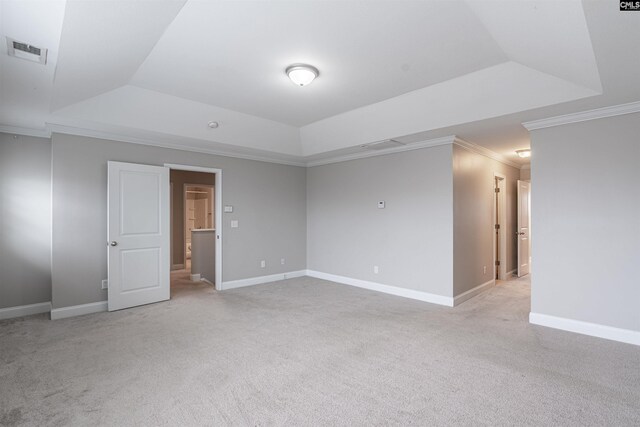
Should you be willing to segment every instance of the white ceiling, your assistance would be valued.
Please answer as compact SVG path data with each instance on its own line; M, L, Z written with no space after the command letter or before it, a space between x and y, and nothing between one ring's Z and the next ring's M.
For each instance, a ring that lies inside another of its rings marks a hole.
M276 159L318 159L358 150L360 144L390 138L411 142L455 134L516 160L513 150L528 145L528 134L519 123L551 116L640 100L640 85L634 83L640 66L640 52L619 41L640 39L640 15L618 11L607 2L568 0L551 2L546 0L394 1L230 1L0 0L0 34L50 49L49 63L45 66L8 57L0 47L0 125L43 129L49 124L127 136L131 139L157 139L184 148L258 154ZM296 87L283 74L287 64L309 62L320 69L320 77L307 87ZM217 130L206 127L210 119L221 123Z

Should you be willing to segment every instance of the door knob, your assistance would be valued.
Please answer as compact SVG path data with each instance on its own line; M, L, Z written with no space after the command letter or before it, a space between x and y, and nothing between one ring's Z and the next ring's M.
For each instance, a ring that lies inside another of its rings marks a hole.
M110 246L117 246L118 244L118 242L116 241L112 241L108 244L110 244Z

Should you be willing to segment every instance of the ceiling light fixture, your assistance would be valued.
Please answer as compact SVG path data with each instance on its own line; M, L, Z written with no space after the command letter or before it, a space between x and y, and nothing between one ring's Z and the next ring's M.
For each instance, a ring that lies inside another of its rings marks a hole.
M211 121L209 122L208 123L208 127L214 129L219 127L219 123L215 121Z
M301 86L305 86L311 83L319 74L318 69L312 66L304 64L294 64L287 67L285 71L289 78L297 85Z
M521 158L527 158L531 157L531 150L529 149L523 149L519 150L516 150L517 155Z

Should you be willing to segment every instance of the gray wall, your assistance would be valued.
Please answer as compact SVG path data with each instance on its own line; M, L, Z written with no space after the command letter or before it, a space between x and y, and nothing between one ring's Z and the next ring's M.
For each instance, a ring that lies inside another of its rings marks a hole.
M516 210L517 186L520 170L455 145L453 151L454 229L454 295L458 295L494 278L493 258L494 222L493 216L494 206L494 172L500 173L506 176L506 241L507 273L517 267L517 254L515 233L517 227ZM486 273L482 272L484 266L488 267Z
M223 280L227 281L298 270L306 269L306 173L304 168L133 144L60 134L54 134L52 138L53 192L53 235L52 304L56 308L106 300L106 291L100 290L100 281L107 277L106 212L107 160L159 165L170 163L219 168L223 170L222 178L223 204L234 206L234 213L223 215ZM239 228L230 229L231 219L239 220ZM260 268L261 259L267 260L267 268ZM286 265L280 265L280 258L286 258Z
M637 268L640 264L640 114L637 113L532 131L532 231L532 312L638 331L640 331L640 283Z
M312 270L445 296L452 296L452 164L452 147L448 145L321 166L307 168L307 244L307 266ZM377 209L378 200L386 201L386 209ZM379 274L373 274L373 265L379 265Z
M0 133L0 308L47 302L51 300L51 146L48 139L36 138L25 136L16 136Z
M202 184L215 185L215 174L178 170L172 170L170 173L170 180L173 185L172 205L172 247L171 251L172 255L172 264L184 264L184 238L185 234L184 217L184 184ZM215 229L215 217L213 226ZM219 209L216 205L215 210Z

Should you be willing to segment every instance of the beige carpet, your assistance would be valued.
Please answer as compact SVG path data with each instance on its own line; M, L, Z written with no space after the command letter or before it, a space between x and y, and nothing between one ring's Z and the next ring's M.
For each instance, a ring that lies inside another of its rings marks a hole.
M640 351L639 347L528 325L529 287L526 281L510 281L452 309L309 278L301 278L218 293L206 284L192 284L182 277L172 293L172 301L137 308L55 321L39 316L0 322L0 425L113 425L392 425L563 425L640 426Z

